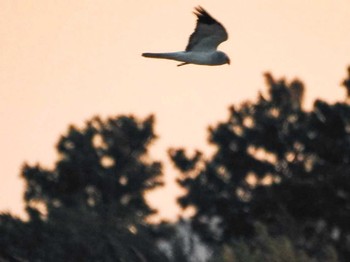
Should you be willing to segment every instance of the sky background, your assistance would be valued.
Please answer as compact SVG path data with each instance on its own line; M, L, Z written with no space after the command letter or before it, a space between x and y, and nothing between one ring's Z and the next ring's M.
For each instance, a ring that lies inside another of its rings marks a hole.
M65 134L70 123L82 127L84 122L97 114L103 118L123 114L132 114L142 119L151 114L156 116L155 130L159 137L151 147L152 158L168 161L165 153L169 147L184 147L191 150L197 148L207 150L207 127L225 119L228 115L228 106L256 98L258 91L265 89L263 72L271 72L276 78L284 77L288 80L300 78L306 85L306 106L311 107L313 99L320 98L331 102L344 99L346 90L339 85L346 75L346 69L350 62L350 0L248 0L193 1L189 0L108 0L100 1L78 0L0 0L0 181L0 211L9 211L19 215L23 214L23 182L19 176L24 161L32 165L38 162L50 168L57 159L55 147L60 135ZM200 5L225 26L229 34L229 40L218 47L231 57L231 66L210 67L189 65L178 68L174 61L148 59L141 57L141 52L180 51L186 47L189 36L194 30L196 20L192 12L196 5ZM177 174L168 162L164 170L167 187L148 196L149 201L160 210L160 216L173 219L178 211L174 200L179 191L173 182Z

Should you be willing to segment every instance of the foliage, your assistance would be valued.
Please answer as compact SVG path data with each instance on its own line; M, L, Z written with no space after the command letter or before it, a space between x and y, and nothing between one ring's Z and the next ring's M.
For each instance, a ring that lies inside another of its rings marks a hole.
M210 262L334 262L338 261L336 253L333 248L329 247L322 251L322 258L312 258L302 251L295 248L290 240L286 237L278 236L280 237L274 237L269 235L265 227L258 223L256 226L257 235L253 238L248 240L246 239L240 239L224 245L219 249L218 253L213 256Z
M95 117L82 128L71 126L66 134L60 138L57 147L59 158L52 168L45 168L38 164L33 166L27 164L23 167L22 176L26 184L24 197L28 218L27 222L7 213L0 214L0 261L120 261L155 261L205 261L215 249L211 262L254 261L329 262L346 261L350 255L350 147L350 67L343 83L348 95L344 101L332 104L317 99L309 112L303 108L304 85L297 79L289 83L284 80L276 81L270 74L266 74L268 89L265 94L259 94L257 100L245 102L238 107L231 107L228 119L211 128L209 141L216 147L216 152L209 158L197 150L190 158L185 149L170 149L169 154L173 162L181 172L177 182L187 191L178 201L183 208L193 206L195 211L190 228L187 221L180 220L174 224L151 225L147 223L147 216L156 212L147 203L144 196L146 192L162 185L161 176L161 163L150 159L148 155L148 148L156 137L153 130L154 120L153 115L142 121L130 116L121 116L105 120Z
M257 101L243 103L239 108L231 107L229 118L210 130L210 141L216 148L215 155L206 159L198 152L192 157L188 157L183 149L169 151L174 164L183 172L177 182L188 192L178 199L183 208L191 206L196 209L193 219L193 226L202 237L209 242L228 243L238 236L252 237L255 233L254 224L259 221L267 225L270 232L277 235L284 234L289 237L295 245L300 245L311 254L328 244L334 244L344 257L350 256L350 209L350 122L350 105L345 102L330 104L320 100L316 100L311 110L307 111L302 108L304 89L303 84L298 80L288 83L284 80L276 81L270 74L266 74L268 89L267 95L260 94ZM350 80L344 80L345 85Z
M150 214L156 212L145 202L144 193L162 184L160 180L161 166L159 162L153 162L147 159L147 148L155 137L153 130L154 121L152 116L143 121L139 121L132 117L121 116L103 121L99 118L95 118L88 122L84 128L70 127L67 135L61 137L57 146L60 158L51 170L43 168L39 165L34 166L24 165L22 176L26 183L25 198L29 220L24 221L7 214L0 215L0 259L6 259L10 261L69 261L166 261L166 257L159 252L149 233L149 229L144 219Z
M191 221L182 219L173 224L166 223L162 223L156 226L157 242L160 249L168 258L170 262L175 262L179 261L186 262L206 262L208 258L211 254L213 252L211 247L203 243L195 232L193 232L191 225Z
M145 192L162 184L159 178L161 174L161 163L146 161L147 148L155 137L153 130L153 116L143 121L138 121L131 117L123 116L102 121L99 117L87 122L86 126L82 129L72 126L68 129L68 134L60 138L57 147L60 158L51 171L38 165L34 166L25 165L22 175L26 182L25 202L32 207L40 206L46 208L49 215L56 209L78 207L97 210L101 213L108 212L117 212L116 216L120 217L126 214L132 214L142 218L155 212L146 203L144 197Z
M50 261L55 262L72 261L114 261L123 262L134 261L138 262L151 261L167 261L165 256L160 253L149 236L148 231L142 224L132 225L113 216L103 217L96 213L86 210L69 208L59 211L54 218L46 221L40 219L24 222L4 214L0 216L0 257L9 261Z

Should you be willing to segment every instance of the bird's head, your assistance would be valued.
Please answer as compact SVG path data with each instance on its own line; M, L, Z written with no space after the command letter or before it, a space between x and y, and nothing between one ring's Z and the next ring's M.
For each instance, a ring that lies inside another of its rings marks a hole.
M215 59L217 63L218 61L217 65L230 64L230 59L224 52L218 51L217 51L215 55Z
M230 59L226 54L222 52L222 58L223 64L227 64L230 65Z
M230 59L226 54L226 64L230 65Z

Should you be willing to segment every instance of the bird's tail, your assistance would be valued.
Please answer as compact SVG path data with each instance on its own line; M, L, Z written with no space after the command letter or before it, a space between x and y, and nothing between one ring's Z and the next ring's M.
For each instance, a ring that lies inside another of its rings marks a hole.
M169 59L173 59L177 57L173 54L175 53L143 53L142 56L145 57L152 58Z
M150 58L167 59L179 61L184 63L179 64L178 66L189 64L190 62L187 55L186 56L186 52L180 51L182 52L177 52L159 53L143 53L142 56Z

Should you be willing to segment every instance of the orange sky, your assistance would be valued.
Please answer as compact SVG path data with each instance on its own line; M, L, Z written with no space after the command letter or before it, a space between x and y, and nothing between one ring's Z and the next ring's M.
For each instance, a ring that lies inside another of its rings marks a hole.
M103 117L131 113L141 118L153 113L156 117L156 132L160 136L152 148L153 157L165 159L165 152L169 147L206 148L207 126L226 118L228 105L256 97L258 90L264 90L263 72L270 71L277 77L286 76L290 80L298 76L307 86L306 101L309 105L316 97L332 101L343 99L346 92L339 85L346 75L346 68L350 63L350 0L285 0L223 0L219 1L165 0L106 0L102 1L70 0L51 1L45 0L0 0L0 152L1 156L0 175L0 210L21 214L23 207L21 203L23 192L22 182L19 178L20 168L24 161L33 164L37 162L50 166L56 159L54 145L70 124L82 125L84 121L97 114ZM184 49L195 25L193 9L198 3L225 25L230 39L219 47L231 57L231 66L209 67L188 65L178 68L176 62L145 59L139 55L146 51L178 51ZM166 189L150 196L151 201L160 209L162 217L174 217L177 211L174 204L175 185L169 185ZM165 170L167 181L172 181L176 173L168 166Z

